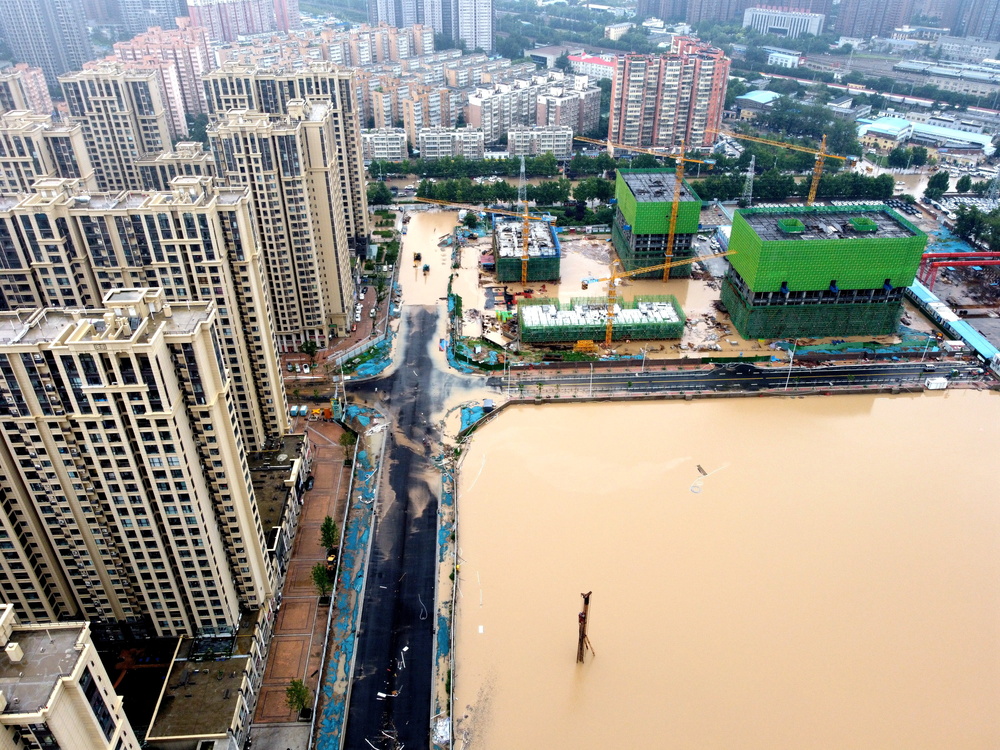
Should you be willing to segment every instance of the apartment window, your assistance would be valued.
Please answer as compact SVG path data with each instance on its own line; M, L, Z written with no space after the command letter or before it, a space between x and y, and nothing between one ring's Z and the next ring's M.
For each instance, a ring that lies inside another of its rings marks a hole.
M114 719L110 712L98 686L90 670L86 668L80 680L80 685L105 736L106 740L110 740L115 728Z

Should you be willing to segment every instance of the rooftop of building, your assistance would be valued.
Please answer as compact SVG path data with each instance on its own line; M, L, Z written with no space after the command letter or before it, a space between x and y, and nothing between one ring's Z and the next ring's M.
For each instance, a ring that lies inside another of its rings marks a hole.
M17 643L23 654L21 660L13 661L9 651L0 656L0 690L7 702L3 714L35 712L46 706L58 680L72 672L81 654L80 646L87 632L86 623L14 626L7 644Z
M676 183L676 178L673 170L619 170L624 182L632 193L637 202L673 202ZM687 185L682 182L680 193L680 201L695 201L700 199L691 192Z
M186 638L182 639L170 668L160 700L146 736L146 741L161 740L172 737L188 737L225 735L232 724L251 650L254 630L260 610L243 617L231 650L227 647L224 654L210 653L203 656L197 656L198 639Z
M871 239L906 238L924 234L920 230L888 209L880 206L860 206L855 207L825 206L777 208L742 209L737 212L763 241L800 241L842 239Z
M760 104L768 104L780 98L782 95L777 92L766 90L754 90L736 97L737 102L741 100L754 102Z
M253 453L250 458L251 479L253 486L262 525L266 534L270 534L271 528L280 523L289 491L289 481L294 480L292 473L295 462L301 457L305 439L303 435L286 435L271 442L265 450Z
M499 256L503 258L523 257L523 246L522 221L517 219L504 219L497 216L494 227L495 237ZM559 247L554 238L551 226L548 221L530 221L529 226L529 233L528 254L529 258L545 258L558 257L560 253Z
M161 291L155 296L159 301L147 307L150 298L147 290L121 289L108 293L104 309L88 309L45 308L0 312L0 346L34 346L58 343L91 343L128 342L132 344L148 343L160 330L165 335L191 333L212 315L212 304L204 302L182 302L166 303ZM134 292L145 292L146 296L138 297ZM117 313L109 309L119 305Z

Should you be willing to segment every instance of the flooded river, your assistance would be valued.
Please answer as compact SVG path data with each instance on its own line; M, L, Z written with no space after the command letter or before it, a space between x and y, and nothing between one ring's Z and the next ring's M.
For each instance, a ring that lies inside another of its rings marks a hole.
M813 748L1000 748L1000 495L995 486L995 451L1000 438L1000 396L978 392L947 392L919 396L758 399L606 405L557 405L511 409L477 434L462 467L459 505L460 595L455 683L456 749L498 750L513 748L731 748L767 750ZM592 589L590 638L597 655L575 664L579 594Z

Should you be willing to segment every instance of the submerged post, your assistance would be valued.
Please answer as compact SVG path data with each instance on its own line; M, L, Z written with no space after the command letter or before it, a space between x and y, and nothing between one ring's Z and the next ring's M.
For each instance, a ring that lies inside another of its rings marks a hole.
M579 627L577 663L583 663L586 649L588 648L592 651L587 633L588 618L589 612L589 602L592 591L582 594L584 606L578 617Z

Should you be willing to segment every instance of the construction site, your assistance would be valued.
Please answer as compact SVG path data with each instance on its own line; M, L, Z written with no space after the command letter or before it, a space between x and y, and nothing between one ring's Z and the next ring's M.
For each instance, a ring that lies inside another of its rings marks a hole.
M521 342L535 344L553 344L602 339L605 335L608 319L608 307L605 299L597 297L574 297L568 305L561 305L558 299L540 298L521 300L518 305L518 319ZM680 339L683 334L686 320L684 313L675 297L668 295L644 295L613 305L612 340L651 340Z
M493 252L497 279L501 282L557 282L560 278L560 245L551 225L548 221L522 221L509 216L494 215L493 234ZM525 245L524 230L527 226L528 240ZM526 262L526 278L524 267Z
M744 209L735 212L729 248L733 251L731 267L723 282L721 300L741 336L748 339L887 335L895 333L902 310L904 289L913 283L928 239L924 232L892 210L881 206L858 205Z
M694 191L682 178L678 186L676 171L671 169L626 169L617 171L615 187L616 209L611 238L625 271L630 271L672 260L681 260L693 256L693 237L698 233L702 201ZM691 273L691 265L681 265L670 269L670 278L688 278ZM635 278L658 278L664 274L650 271L642 274L637 274Z

